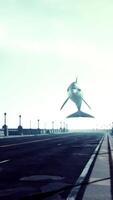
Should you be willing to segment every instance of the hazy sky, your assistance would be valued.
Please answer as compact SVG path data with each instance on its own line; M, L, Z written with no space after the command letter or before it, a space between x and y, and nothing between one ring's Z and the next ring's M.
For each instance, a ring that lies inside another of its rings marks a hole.
M3 126L3 113L7 111L7 123L9 127L18 127L18 115L22 114L22 123L24 127L29 127L29 122L31 119L32 127L37 127L37 119L40 119L41 126L51 126L51 121L55 119L57 127L61 121L64 121L67 115L71 114L77 110L73 102L69 101L61 112L60 108L67 96L67 88L71 82L73 82L78 75L79 84L83 92L85 99L92 108L92 110L90 110L83 104L82 110L87 112L95 116L95 119L71 119L65 120L73 127L89 127L101 124L110 124L113 120L113 94L112 90L113 84L113 0L96 0L94 1L88 0L6 0L0 0L0 126Z

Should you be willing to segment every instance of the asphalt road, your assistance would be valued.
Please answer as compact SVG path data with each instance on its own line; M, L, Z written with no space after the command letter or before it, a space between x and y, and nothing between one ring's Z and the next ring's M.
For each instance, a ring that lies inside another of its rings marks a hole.
M104 134L98 133L71 133L69 134L47 135L28 137L10 138L0 139L0 200L27 200L34 199L41 200L39 199L50 200L60 200L66 199L66 197L69 193L93 152L103 135Z

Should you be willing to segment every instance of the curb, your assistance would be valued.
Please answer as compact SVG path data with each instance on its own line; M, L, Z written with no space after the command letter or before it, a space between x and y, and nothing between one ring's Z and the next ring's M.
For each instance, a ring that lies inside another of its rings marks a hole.
M105 136L103 136L96 148L91 156L91 157L87 163L85 167L79 177L75 184L75 185L72 189L66 200L75 200L77 197L80 190L82 186L83 184L84 186L84 182L90 170L94 163L94 161L95 161L101 146Z

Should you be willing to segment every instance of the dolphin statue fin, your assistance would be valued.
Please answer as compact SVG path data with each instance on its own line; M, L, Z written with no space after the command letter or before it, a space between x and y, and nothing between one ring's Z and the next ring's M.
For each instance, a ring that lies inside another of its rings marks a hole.
M87 106L91 109L91 108L87 102L83 99L83 96L82 99Z
M63 104L60 109L61 111L62 109L69 99L69 97L68 97Z
M93 118L95 117L87 113L83 112L79 110L79 111L76 112L68 116L67 117L67 118L80 117L88 117Z

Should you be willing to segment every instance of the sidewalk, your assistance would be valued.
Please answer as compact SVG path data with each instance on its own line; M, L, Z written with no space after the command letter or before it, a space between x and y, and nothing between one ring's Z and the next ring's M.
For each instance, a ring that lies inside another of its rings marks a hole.
M112 200L111 191L111 183L110 174L109 157L108 150L107 133L106 135L103 142L100 150L95 163L94 167L90 176L89 183L87 187L86 188L83 198L83 200Z

